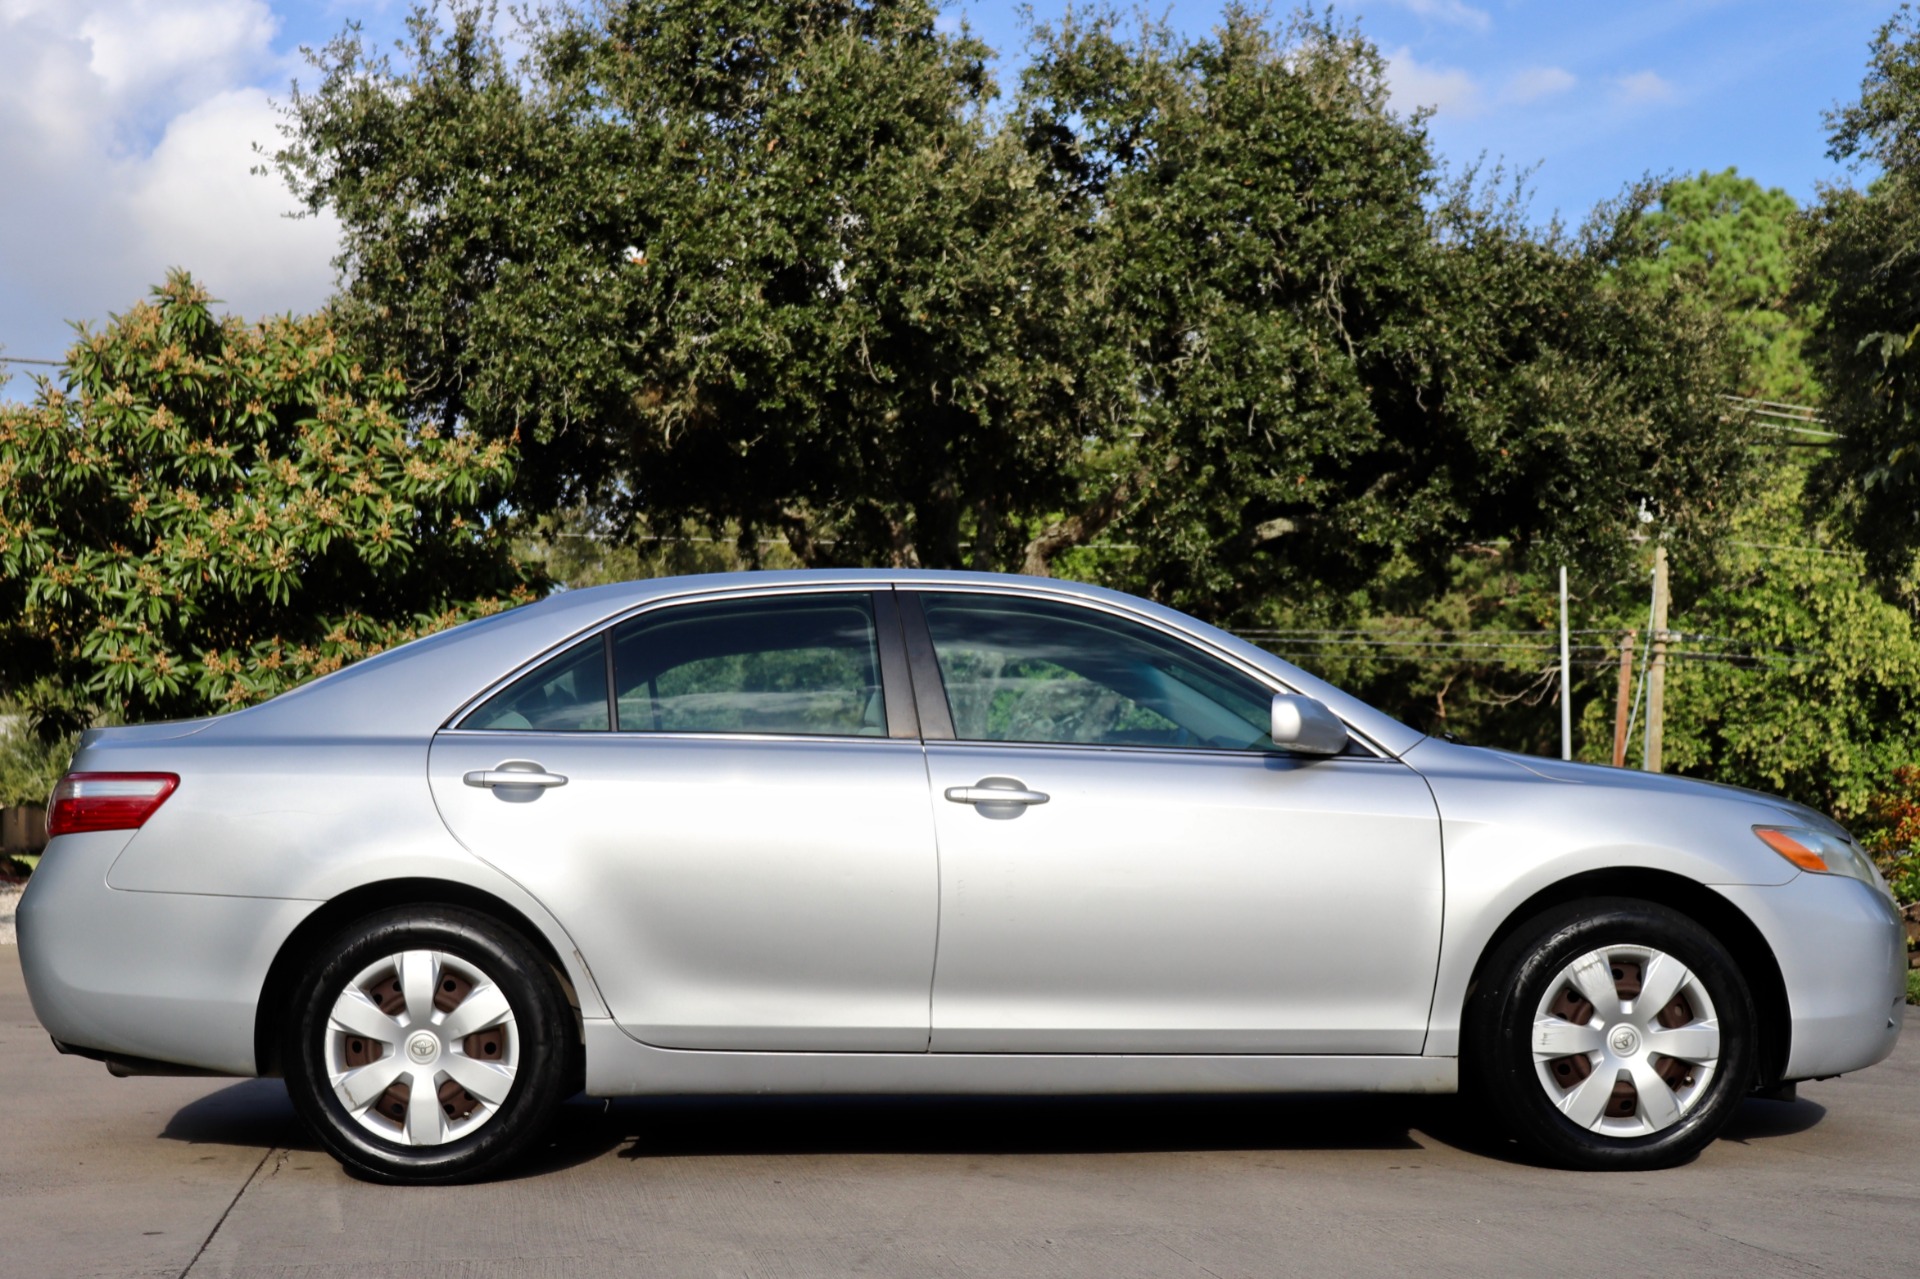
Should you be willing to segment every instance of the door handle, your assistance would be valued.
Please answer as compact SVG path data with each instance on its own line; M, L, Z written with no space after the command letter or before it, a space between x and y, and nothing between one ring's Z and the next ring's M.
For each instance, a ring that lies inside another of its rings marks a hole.
M1049 795L1024 788L1024 784L1005 778L986 778L972 786L946 788L944 793L946 799L952 802L976 805L1011 805L1029 806L1049 803Z
M501 787L553 788L567 784L568 777L547 772L538 765L519 761L509 761L497 768L471 771L464 774L463 781L468 786L491 789Z

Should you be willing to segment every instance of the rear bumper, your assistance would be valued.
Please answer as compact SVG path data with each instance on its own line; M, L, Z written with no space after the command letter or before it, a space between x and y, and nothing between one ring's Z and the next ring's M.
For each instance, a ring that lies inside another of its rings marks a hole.
M35 1014L59 1045L84 1055L187 1067L215 1074L249 1076L256 1073L254 1030L258 1002L269 966L285 938L319 902L115 890L106 884L107 871L127 841L127 832L61 836L51 842L18 907L17 926L22 971Z
M1839 876L1803 874L1787 884L1769 887L1718 886L1719 891L1749 916L1771 945L1785 981L1791 1020L1791 1037L1784 1081L1824 1077L1861 1069L1887 1057L1896 1045L1904 1019L1906 958L1904 936L1898 912L1885 895L1856 880Z

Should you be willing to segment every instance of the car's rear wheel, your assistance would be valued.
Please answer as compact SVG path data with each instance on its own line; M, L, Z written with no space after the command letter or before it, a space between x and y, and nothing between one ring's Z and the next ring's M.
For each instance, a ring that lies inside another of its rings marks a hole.
M1640 1170L1670 1166L1691 1158L1720 1133L1752 1083L1755 1066L1755 1011L1749 990L1725 948L1697 922L1666 907L1630 898L1571 902L1523 924L1488 960L1470 1010L1467 1047L1481 1098L1524 1145L1563 1167L1602 1170Z
M495 1173L541 1138L568 1089L575 1046L570 1009L551 969L523 937L488 917L453 907L404 907L369 916L346 928L320 949L298 984L283 1056L290 1096L328 1150L352 1171L380 1181L439 1182L467 1180Z

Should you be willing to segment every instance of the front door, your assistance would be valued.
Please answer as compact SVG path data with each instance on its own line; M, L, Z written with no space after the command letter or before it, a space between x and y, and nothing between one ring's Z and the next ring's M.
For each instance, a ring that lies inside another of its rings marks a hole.
M1327 759L1276 751L1269 736L1271 692L1265 680L1183 638L1094 606L991 592L914 592L906 607L911 647L932 651L944 704L922 704L941 867L941 923L933 1005L933 1050L960 1052L1283 1053L1418 1053L1423 1043L1437 962L1441 916L1441 854L1436 806L1422 777L1396 760L1364 749ZM914 672L924 695L930 674L924 658Z
M701 1049L926 1051L938 886L924 763L910 704L886 695L880 670L901 662L890 593L788 591L661 606L574 645L511 684L436 738L429 763L433 792L451 831L471 850L520 882L565 921L622 1029L654 1046Z

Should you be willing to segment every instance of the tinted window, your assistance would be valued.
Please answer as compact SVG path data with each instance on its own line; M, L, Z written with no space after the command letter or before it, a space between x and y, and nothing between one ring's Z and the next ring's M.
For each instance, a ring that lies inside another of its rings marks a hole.
M986 594L924 594L922 598L957 737L963 740L1238 749L1271 749L1271 690L1251 677L1201 651L1140 624L1084 607Z
M461 728L485 730L604 731L610 729L604 637L596 637L561 653L491 698L463 721Z
M618 725L622 732L708 732L883 736L887 733L871 599L865 592L756 598L672 607L634 619L613 632Z

